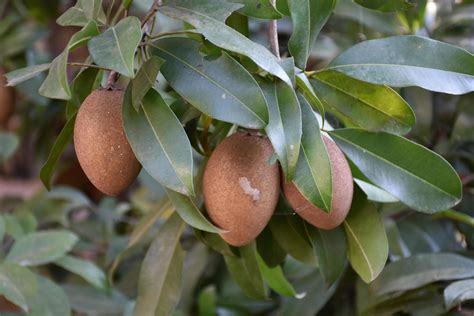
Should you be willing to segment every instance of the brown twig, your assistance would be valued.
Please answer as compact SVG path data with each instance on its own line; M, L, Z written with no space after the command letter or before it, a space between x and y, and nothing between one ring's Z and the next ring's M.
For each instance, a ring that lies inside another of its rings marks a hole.
M117 72L113 71L111 71L108 77L106 85L106 89L108 90L113 89L114 86L116 81L117 81L118 77L119 74Z
M269 25L268 34L270 45L271 50L274 55L279 59L280 59L279 45L278 35L277 20L270 20ZM275 7L276 3L276 1L274 0L270 0L271 5Z

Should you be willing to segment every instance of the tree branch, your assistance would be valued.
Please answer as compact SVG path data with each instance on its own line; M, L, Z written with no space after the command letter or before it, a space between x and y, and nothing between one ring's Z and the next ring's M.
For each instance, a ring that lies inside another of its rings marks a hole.
M279 45L278 37L277 20L270 20L269 23L268 35L270 44L270 47L273 54L279 59L280 59ZM275 8L276 2L275 0L270 0L270 2Z

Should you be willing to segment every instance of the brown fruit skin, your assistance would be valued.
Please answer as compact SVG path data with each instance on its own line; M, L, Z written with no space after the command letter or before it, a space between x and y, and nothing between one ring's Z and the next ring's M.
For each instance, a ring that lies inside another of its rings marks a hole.
M243 246L254 240L261 232L267 224L271 217L277 204L279 195L279 166L275 163L270 165L269 161L274 151L270 142L266 138L239 132L225 139L216 147L207 164L203 179L203 195L208 214L215 224L226 231L220 235L226 242L234 246Z
M331 212L327 213L311 204L297 189L293 182L283 184L284 193L289 203L295 211L305 220L314 226L322 229L329 230L339 226L345 219L350 209L353 195L353 180L351 171L348 163L343 153L333 141L324 135L323 140L326 146L331 163L332 181L332 203Z
M2 295L1 297L0 295L0 312L16 312L18 313L22 311L20 307L16 306L16 305L9 301Z
M105 194L113 196L117 195L127 188L136 178L141 168L140 164L136 158L129 144L124 131L122 120L122 103L124 94L122 90L96 90L85 99L78 112L76 119L74 131L74 145L78 160L85 173L94 186Z
M12 88L6 87L7 81L4 76L4 72L2 68L0 68L0 127L6 127L9 120L14 111L15 104L14 95Z

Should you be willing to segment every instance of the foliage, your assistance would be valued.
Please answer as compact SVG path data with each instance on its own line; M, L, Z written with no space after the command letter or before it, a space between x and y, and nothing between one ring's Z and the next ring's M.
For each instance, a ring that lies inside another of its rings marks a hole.
M8 1L0 2L0 64L16 94L15 115L0 134L0 235L2 250L0 260L0 299L0 313L11 315L257 315L370 315L454 315L472 312L474 267L474 112L473 1L281 0L246 0L86 1ZM223 232L208 219L202 197L202 176L209 155L223 139L240 128L267 135L275 151L272 161L280 164L285 181L292 181L311 204L330 213L332 200L331 166L322 137L331 137L348 158L356 186L350 214L341 226L329 232L315 228L296 215L282 195L267 228L251 244L238 248L230 246L218 235ZM75 115L82 101L95 89L112 85L125 91L123 110L124 131L143 170L135 184L115 199L97 193L81 172L71 146ZM281 58L267 48L265 35L270 19L278 19ZM41 178L46 189L38 189L38 182L18 178ZM56 46L63 30L69 30L59 50Z

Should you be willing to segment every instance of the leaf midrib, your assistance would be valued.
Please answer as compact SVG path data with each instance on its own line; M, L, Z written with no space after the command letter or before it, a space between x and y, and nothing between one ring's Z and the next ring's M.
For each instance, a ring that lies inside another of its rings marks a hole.
M184 60L173 54L155 45L151 45L154 47L169 55L173 58L182 63L197 73L201 75L211 82L213 84L227 93L231 96L239 103L245 108L255 117L265 126L266 124L264 120L258 116L258 114L250 108L242 101L235 95L216 81L208 76L206 73L200 71L196 68Z
M359 240L352 229L350 225L347 221L343 221L345 226L356 243L356 244L360 250L363 256L369 270L370 275L370 279L371 281L374 277L374 271L372 266L366 253L365 252L363 247Z
M334 133L332 135L336 136L337 138L341 139L351 145L360 149L363 153L367 153L380 160L394 167L411 176L416 179L421 180L419 181L423 182L437 190L445 194L458 200L459 198L446 191L441 188L434 185L423 178L419 177L406 169L403 169L403 168L388 160L383 157L376 154L367 149L364 148L352 142L345 138L341 137L341 136Z

